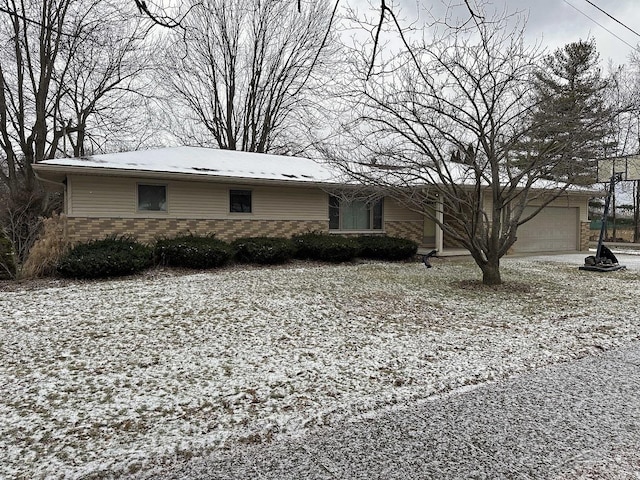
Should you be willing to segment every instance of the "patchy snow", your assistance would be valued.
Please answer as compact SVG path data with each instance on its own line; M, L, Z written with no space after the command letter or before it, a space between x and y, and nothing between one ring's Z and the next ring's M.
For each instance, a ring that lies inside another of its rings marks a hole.
M207 176L305 182L330 182L336 178L337 172L331 171L329 167L313 160L305 158L198 147L174 147L157 149L95 155L79 158L62 158L43 161L36 165L59 167L80 167L134 171L174 173L184 173Z
M477 268L468 261L437 260L429 271L420 264L367 263L354 266L301 266L223 271L180 276L161 275L114 281L80 283L40 290L4 292L0 300L0 381L4 392L0 400L0 478L75 477L132 472L158 462L175 461L215 450L264 441L275 435L293 435L347 417L560 362L628 344L640 338L640 323L636 301L640 291L638 271L626 270L604 276L578 270L574 264L549 263L523 258L503 260L503 274L509 286L494 290L464 281L478 276Z

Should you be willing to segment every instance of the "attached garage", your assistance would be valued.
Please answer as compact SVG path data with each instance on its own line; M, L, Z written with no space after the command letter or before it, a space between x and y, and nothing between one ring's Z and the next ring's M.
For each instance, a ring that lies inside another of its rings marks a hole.
M546 207L531 220L518 228L517 240L513 247L513 253L556 251L575 251L580 249L579 236L580 227L579 218L579 208L559 207ZM534 208L525 209L525 216L532 212Z

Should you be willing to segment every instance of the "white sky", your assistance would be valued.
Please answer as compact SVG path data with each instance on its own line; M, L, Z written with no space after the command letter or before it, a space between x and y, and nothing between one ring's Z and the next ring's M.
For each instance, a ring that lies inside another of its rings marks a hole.
M632 46L637 46L640 42L640 37L625 28L594 7L586 0L489 0L487 9L493 8L500 12L522 12L528 16L526 39L533 43L537 41L552 50L579 39L594 38L604 67L609 58L616 64L626 63L632 48L603 28L607 28ZM592 0L590 1L640 34L640 0ZM450 1L444 0L395 0L395 12L400 8L406 23L417 17L425 21L428 17L428 9L435 17L443 15ZM367 9L367 0L347 0L349 4L357 7L363 11ZM467 12L463 0L452 0L461 6L458 10L462 16ZM374 8L379 8L379 0L371 0ZM576 9L592 18L592 21Z

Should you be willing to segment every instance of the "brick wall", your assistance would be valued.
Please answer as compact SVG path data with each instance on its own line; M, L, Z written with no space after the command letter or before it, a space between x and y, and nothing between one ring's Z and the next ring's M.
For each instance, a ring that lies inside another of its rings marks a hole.
M591 233L590 226L590 222L581 222L580 227L580 251L588 251L589 247L589 240Z
M121 235L125 234L130 235L143 242L149 242L162 236L171 237L182 233L205 234L215 234L217 238L228 241L239 237L260 236L282 236L289 237L296 234L317 230L322 231L328 231L328 221L295 221L273 220L227 219L213 220L189 219L163 219L151 218L141 219L69 217L67 221L67 237L73 243L96 239L101 239L111 234Z
M422 220L420 221L385 221L385 231L388 236L406 238L414 241L419 244L423 244L424 229Z
M205 219L120 218L119 218L67 217L66 235L71 243L83 242L94 239L102 239L109 235L130 235L143 242L149 242L160 237L171 237L179 234L190 233L202 235L207 234L215 234L217 238L228 241L241 237L258 236L278 236L291 237L292 235L314 231L328 232L328 221L251 220L247 219L221 219L217 220ZM423 222L407 221L386 221L385 225L386 235L405 238L422 243L423 233Z

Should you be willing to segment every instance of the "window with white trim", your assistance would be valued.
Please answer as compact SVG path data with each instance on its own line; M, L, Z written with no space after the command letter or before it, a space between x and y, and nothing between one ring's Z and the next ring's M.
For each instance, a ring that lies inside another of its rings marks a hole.
M345 200L333 195L329 195L329 230L350 230L354 231L377 230L382 230L383 220L383 200L381 199L371 202L353 199Z

